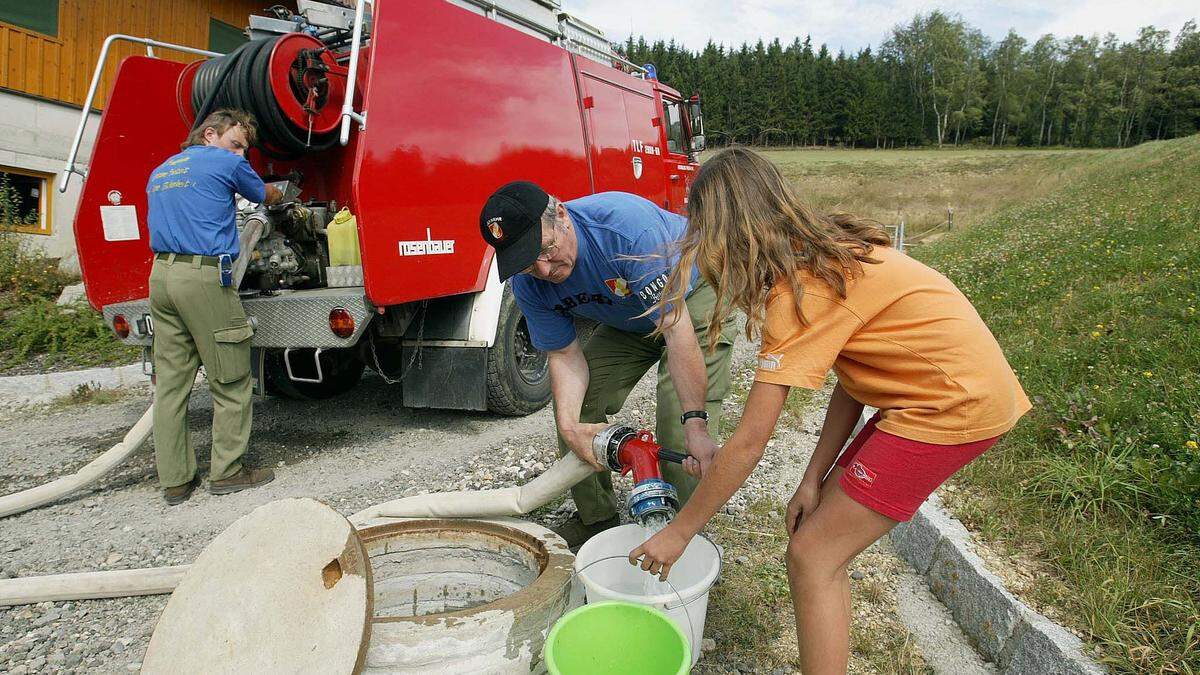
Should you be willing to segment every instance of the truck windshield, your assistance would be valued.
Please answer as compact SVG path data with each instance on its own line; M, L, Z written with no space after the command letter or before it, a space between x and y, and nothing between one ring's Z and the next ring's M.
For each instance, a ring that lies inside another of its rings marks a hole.
M669 152L681 154L685 153L686 149L682 119L681 103L677 101L670 101L664 100L664 118L666 122L667 148Z

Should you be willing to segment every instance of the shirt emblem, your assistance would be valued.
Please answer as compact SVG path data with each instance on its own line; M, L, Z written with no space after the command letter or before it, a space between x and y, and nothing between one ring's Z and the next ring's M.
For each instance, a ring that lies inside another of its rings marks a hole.
M619 277L615 278L606 279L605 282L611 292L618 297L623 298L628 296L631 292L628 286L628 282L624 279Z
M780 367L784 355L767 353L759 356L759 369L767 371L777 371Z

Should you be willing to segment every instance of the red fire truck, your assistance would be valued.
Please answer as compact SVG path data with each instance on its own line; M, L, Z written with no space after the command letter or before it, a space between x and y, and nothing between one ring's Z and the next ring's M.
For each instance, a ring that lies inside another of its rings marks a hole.
M122 61L97 134L74 226L88 299L125 343L149 347L152 337L147 285L150 268L145 187L151 170L176 151L196 119L215 107L238 106L255 114L263 142L249 157L262 176L296 185L286 203L271 208L242 203L237 217L242 245L240 292L253 325L254 368L259 390L296 398L323 398L350 390L368 367L400 386L404 405L528 414L549 401L547 360L531 346L524 321L505 285L498 282L492 252L478 234L478 212L490 192L510 180L532 180L563 200L610 189L637 193L668 209L682 213L703 140L698 97L684 98L645 69L620 59L600 31L561 11L557 0L358 0L355 8L298 0L296 9L249 17L250 43L224 56L147 39L111 36L100 57L91 97L111 43L127 39L146 44L148 54ZM362 267L330 267L326 227L343 207L356 217ZM180 49L206 57L188 64L152 57L154 47ZM86 119L85 114L59 187L71 178Z

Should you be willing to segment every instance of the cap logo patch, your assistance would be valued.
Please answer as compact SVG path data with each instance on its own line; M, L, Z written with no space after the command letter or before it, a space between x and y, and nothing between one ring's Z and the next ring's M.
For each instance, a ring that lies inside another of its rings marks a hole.
M631 292L628 286L628 282L624 279L619 277L605 280L605 283L613 294L621 298L627 297Z
M496 240L502 240L504 236L504 232L501 226L502 217L498 216L488 220L487 223L487 227L489 231Z

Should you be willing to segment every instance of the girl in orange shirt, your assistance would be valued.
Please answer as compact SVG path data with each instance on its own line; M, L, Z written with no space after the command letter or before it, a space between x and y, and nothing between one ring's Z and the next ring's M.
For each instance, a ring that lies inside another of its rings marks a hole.
M747 335L762 334L759 367L739 425L717 456L690 459L684 467L702 479L690 500L670 525L630 553L630 562L664 579L691 539L744 482L762 456L792 385L820 390L831 368L838 377L812 459L787 508L787 561L802 669L808 675L846 672L849 652L850 595L847 565L858 554L911 515L941 483L996 442L1031 406L990 331L965 297L947 278L890 247L890 238L877 224L845 215L823 216L805 205L775 166L750 150L736 148L721 152L703 165L689 193L689 221L676 270L690 270L694 263L719 296L709 324L717 328L735 307L747 314ZM676 271L662 294L662 306L682 302L688 279ZM879 411L847 447L847 441L866 404Z

